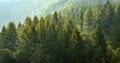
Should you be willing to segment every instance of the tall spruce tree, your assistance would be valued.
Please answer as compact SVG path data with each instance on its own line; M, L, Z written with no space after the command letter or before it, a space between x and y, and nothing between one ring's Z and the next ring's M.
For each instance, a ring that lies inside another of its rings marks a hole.
M80 32L76 27L72 32L71 38L70 41L70 51L71 49L70 54L71 52L70 56L70 60L71 58L70 63L75 63L84 62L84 57L85 53L84 55L85 50L84 47L85 49L84 44L84 43L80 34ZM81 51L82 49L82 53Z
M55 24L56 23L57 25L59 18L58 20L58 15L56 11L53 16L53 20Z
M24 54L24 57L20 57L23 59L25 60L18 59L18 61L22 62L23 63L27 63L25 62L29 63L30 61L30 59L36 48L38 43L38 41L37 37L38 39L37 34L35 27L35 24L33 23L32 22L31 26L27 25L24 26L20 32L19 36L19 40L17 44L18 46L19 51L20 51L18 55L16 56L19 58L19 56L23 56Z
M119 30L120 26L119 23L120 23L119 19L120 20L119 16L120 18L119 12L120 14L120 1L116 1L115 4L115 8L114 13L115 13L113 25L111 25L111 38L113 39L111 39L113 47L114 49L115 47L115 49L120 47L120 37L119 39L120 35L120 28Z
M7 31L5 26L2 27L1 36L1 42L0 43L1 47L0 48L4 48L5 46L5 40L6 42L5 38L6 40L6 35Z
M107 49L107 44L103 33L99 25L98 25L94 31L93 36L94 41L96 44L96 57L95 61L96 59L95 63L97 60L97 63L100 63L104 60L101 58L104 58L105 62L108 63L109 63L107 59L107 53L106 55ZM98 51L99 51L99 52L98 53Z
M5 29L5 25L3 28L2 31L2 38L3 36L2 41L2 46L3 48L7 48L11 50L11 51L15 51L16 47L15 49L16 45L17 33L15 24L12 22L11 21Z
M37 25L37 24L39 20L37 16L35 15L33 19L34 24Z
M103 10L104 15L103 20L104 22L102 28L103 29L105 34L106 34L107 37L110 37L108 36L110 33L110 28L114 21L113 20L114 13L112 12L114 12L112 4L110 0L107 0L107 1L104 6L104 12Z
M92 9L91 5L89 5L86 10L84 15L84 19L83 26L85 32L90 31L91 25L92 25L93 15Z

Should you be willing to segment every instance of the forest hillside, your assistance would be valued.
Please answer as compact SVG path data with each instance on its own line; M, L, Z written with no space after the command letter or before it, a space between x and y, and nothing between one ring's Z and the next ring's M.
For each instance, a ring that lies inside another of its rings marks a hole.
M120 14L120 1L118 0L114 1L107 0L103 5L103 2L99 0L96 0L91 2L96 4L92 5L94 4L90 4L84 5L84 4L73 6L69 5L63 8L64 9L59 9L44 16L38 17L40 16L36 15L33 18L29 16L26 16L26 18L22 24L20 21L18 25L12 21L2 27L2 29L0 33L0 63L120 63ZM72 3L73 0L71 0Z

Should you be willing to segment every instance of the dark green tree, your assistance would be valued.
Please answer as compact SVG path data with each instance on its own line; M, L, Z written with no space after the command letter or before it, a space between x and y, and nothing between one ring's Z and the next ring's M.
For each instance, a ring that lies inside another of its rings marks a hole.
M7 48L11 50L11 51L15 51L17 49L15 48L16 46L17 33L15 24L12 22L10 22L7 27L6 29L5 25L2 30L2 40L1 38L2 42L2 48Z
M83 26L85 32L90 31L91 26L93 21L93 14L91 5L89 5L86 10L84 15L84 19Z
M57 12L56 11L53 16L53 19L54 23L58 23L58 19L59 21L58 16Z
M65 22L64 29L64 34L63 32L64 36L63 34L64 39L63 43L64 41L63 45L64 43L64 60L62 60L66 63L70 62L70 61L69 57L70 59L69 55L70 49L69 51L70 47L70 40L72 32L73 28L74 30L74 25L72 20L69 20L66 24ZM66 59L65 60L65 58L66 58Z
M102 21L103 15L102 11L103 11L101 0L100 2L98 2L94 10L94 25L96 25L96 23L100 25L101 27L102 25Z
M84 41L83 42L82 38L80 34L80 31L76 28L75 28L72 33L70 41L70 54L71 52L70 57L70 63L75 63L84 62L85 58L84 59L85 55L84 57L85 53L84 55L85 50ZM82 49L82 53L81 51Z
M104 6L103 11L104 14L103 21L105 23L101 23L103 24L102 29L105 31L102 31L106 34L105 35L109 37L108 35L110 34L110 28L114 21L113 22L114 10L112 4L110 0L107 0L107 1Z
M115 4L115 9L114 14L115 12L114 20L112 21L114 21L112 26L111 24L111 38L112 44L110 44L114 47L112 48L116 48L115 49L120 47L119 43L120 39L119 36L120 38L120 28L119 30L120 26L119 23L120 23L119 19L120 20L119 16L120 18L119 12L120 14L120 3L119 5L120 1L116 1Z
M114 25L112 29L111 37L112 39L112 44L115 49L120 47L120 41L119 43L120 39L119 36L120 38L120 25L116 25L118 26Z
M4 42L6 41L5 38L6 40L6 35L7 31L5 26L3 26L2 29L1 34L1 36L0 39L1 37L0 44L1 45L0 48L3 48L5 44Z
M47 63L47 54L45 54L45 52L41 45L39 45L35 50L35 52L32 56L30 61L32 61L29 63Z
M97 26L95 30L94 29L93 38L96 45L96 52L95 57L96 55L95 59L96 57L95 62L100 63L104 60L101 58L104 58L105 62L108 63L109 63L107 59L107 54L106 56L107 48L107 44L103 33L100 27L101 26ZM99 52L98 53L98 51L99 51Z
M19 39L17 40L19 40L17 44L18 48L19 52L20 51L18 55L17 56L18 59L16 60L22 62L23 63L27 63L25 62L29 63L30 61L30 59L35 50L35 47L36 49L38 42L38 41L37 37L38 39L37 34L34 23L32 23L31 26L25 25L22 29L19 35ZM20 56L23 56L21 58L23 59L19 59Z
M11 51L8 49L0 49L0 63L15 63L15 60L13 56Z
M33 19L34 24L37 25L37 24L39 20L37 16L35 15Z
M32 22L31 17L29 17L27 16L25 20L25 25L27 25L31 26Z

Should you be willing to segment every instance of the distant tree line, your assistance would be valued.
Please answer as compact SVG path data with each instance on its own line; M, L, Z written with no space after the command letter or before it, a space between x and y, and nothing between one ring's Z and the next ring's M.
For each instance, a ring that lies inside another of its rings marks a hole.
M99 2L95 5L88 5L87 7L81 6L76 7L72 8L66 8L65 11L66 12L62 11L59 12L57 11L52 14L48 14L47 16L39 18L35 15L33 19L30 17L26 17L26 18L23 24L19 23L17 27L14 23L15 22L10 22L7 26L3 26L1 31L0 34L0 63L120 63L120 14L120 1L117 1L113 4L108 0L107 1L104 5L100 2Z

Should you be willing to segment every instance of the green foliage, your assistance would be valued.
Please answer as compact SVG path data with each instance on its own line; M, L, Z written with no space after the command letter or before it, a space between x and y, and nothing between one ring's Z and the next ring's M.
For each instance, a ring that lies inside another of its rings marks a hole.
M72 34L70 40L71 44L70 42L70 52L69 56L70 58L70 62L68 63L76 63L83 62L85 53L82 53L81 50L84 52L85 52L85 45L80 34L79 30L76 28L72 31Z
M120 41L119 43L120 39L119 36L120 38L120 26L118 25L119 26L114 26L112 29L112 36L111 34L112 38L112 44L114 48L119 48L120 46Z
M20 51L19 55L18 53L18 59L20 55L21 56L23 57L20 57L24 59L23 62L24 63L29 62L31 56L34 52L36 50L34 50L38 42L37 35L36 37L37 33L35 27L34 23L33 25L32 23L31 26L25 25L27 26L24 26L19 35L19 41L18 42L20 43L17 43L18 48Z
M1 41L0 42L0 48L1 48L5 47L3 45L5 41L6 36L5 38L7 32L6 29L5 25L4 27L3 25L0 37Z
M94 5L88 4L90 5L84 6L78 6L69 7L64 10L64 12L57 12L57 11L52 14L50 14L45 17L41 17L40 19L36 16L34 16L32 20L30 16L25 19L25 23L21 24L20 22L16 30L16 25L12 22L9 23L8 26L3 26L3 27L0 33L0 63L120 63L119 58L120 60L120 42L119 44L120 38L119 40L120 34L120 20L119 16L120 10L120 2L115 2L115 4L113 4L108 0L107 1L104 5L100 2L99 2Z
M39 20L37 16L34 16L33 21L36 26Z
M12 52L8 49L0 49L0 63L15 63L15 60L13 56L12 57Z
M113 57L112 58L112 62L119 63L120 62L119 58L120 60L120 48L119 48L115 50L114 53Z
M7 48L11 50L11 51L15 51L15 45L17 37L17 33L15 24L12 22L10 22L7 27L4 26L2 30L2 31L1 35L2 33L1 38L2 36L1 40L1 44L2 48Z
M84 23L84 28L85 32L88 31L90 31L91 25L93 21L93 14L91 5L89 5L86 10L84 16L84 20L83 25Z
M25 25L29 25L29 27L32 23L32 22L31 18L27 16L25 20Z
M53 16L53 20L55 23L59 23L58 22L59 18L58 20L58 15L56 11Z
M96 54L97 56L95 57L99 57L94 60L97 61L100 63L104 60L101 58L104 58L105 62L108 63L109 63L107 60L107 54L106 56L107 48L107 44L103 33L100 27L101 26L97 26L93 34L94 41L96 44ZM98 51L99 51L99 52L98 53Z

